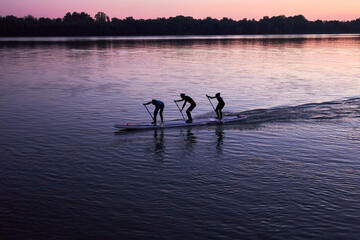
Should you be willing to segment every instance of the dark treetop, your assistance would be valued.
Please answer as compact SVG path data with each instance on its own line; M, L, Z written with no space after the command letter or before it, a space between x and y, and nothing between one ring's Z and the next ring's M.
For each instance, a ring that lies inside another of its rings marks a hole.
M304 16L300 15L289 17L282 16L264 17L258 21L245 19L237 21L228 18L224 18L220 20L211 18L201 19L195 19L191 17L178 16L176 17L151 19L146 20L142 19L137 20L131 17L124 19L110 18L103 12L97 13L93 19L89 14L73 12L72 14L68 13L62 18L53 19L45 18L41 18L37 19L30 15L23 18L19 18L12 16L0 17L0 37L35 36L135 36L158 35L230 35L253 34L309 34L314 33L318 34L325 33L329 34L350 33L360 33L360 18L350 21L308 21Z

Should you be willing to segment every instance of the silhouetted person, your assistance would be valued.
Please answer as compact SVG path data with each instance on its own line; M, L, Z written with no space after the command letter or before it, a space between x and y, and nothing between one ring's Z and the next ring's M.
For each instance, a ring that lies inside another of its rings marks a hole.
M180 110L181 112L184 108L187 102L191 105L190 106L186 111L187 117L188 115L188 121L187 119L186 123L191 123L192 121L192 117L190 112L196 107L196 103L195 102L191 97L187 96L183 93L181 93L180 96L182 99L178 100L175 100L175 102L185 101L183 105L181 110Z
M215 111L217 115L220 120L222 119L222 109L223 109L225 105L225 101L224 103L222 96L221 98L220 93L218 93L213 97L206 95L207 97L212 99L216 98L218 100L218 104L215 110Z
M162 115L165 106L163 102L155 99L153 99L153 100L147 103L142 104L145 105L151 104L155 105L154 116L154 122L151 123L156 125L157 119L157 115L158 111L161 119L161 124L163 124L163 113ZM160 109L160 113L159 111Z

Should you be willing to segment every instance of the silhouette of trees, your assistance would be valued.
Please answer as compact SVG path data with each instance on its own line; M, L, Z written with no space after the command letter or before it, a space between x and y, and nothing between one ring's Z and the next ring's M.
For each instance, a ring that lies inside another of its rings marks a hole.
M80 22L85 23L90 23L94 21L94 19L92 19L90 15L84 12L79 13L75 12L72 13L72 14L69 12L63 17L63 21L69 23L76 23Z
M95 20L98 22L104 23L105 22L109 22L110 20L108 16L103 12L98 12L95 16Z
M124 19L113 18L111 19L103 12L98 12L93 18L88 14L84 12L79 13L75 12L71 13L67 12L63 18L52 19L46 18L36 18L30 15L20 18L13 16L0 17L0 36L103 36L124 36L159 35L227 35L250 34L280 34L335 33L360 33L360 18L352 21L308 21L304 16L300 15L287 17L283 15L270 17L266 16L258 21L254 20L243 19L238 21L228 18L224 18L220 20L208 17L204 19L195 19L191 17L179 16L167 18L147 19L148 20L141 19L137 20L132 17L128 17Z

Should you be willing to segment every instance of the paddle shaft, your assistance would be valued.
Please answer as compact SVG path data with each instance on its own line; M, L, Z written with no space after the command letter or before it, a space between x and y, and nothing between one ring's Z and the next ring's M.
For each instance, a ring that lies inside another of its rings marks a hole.
M184 121L185 121L185 118L181 110L180 109L180 108L175 100L174 101L176 104L182 116Z
M213 105L213 104L208 96L207 97L208 99L211 104L211 105L215 112L217 115L217 113Z
M144 106L149 114L153 120L154 122L155 120L154 118L146 106L145 104Z

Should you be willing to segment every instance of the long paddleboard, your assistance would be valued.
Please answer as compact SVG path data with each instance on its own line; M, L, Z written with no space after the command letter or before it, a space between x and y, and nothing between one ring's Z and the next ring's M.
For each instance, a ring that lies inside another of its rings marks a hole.
M237 116L225 116L221 121L215 118L206 118L194 119L192 123L186 123L182 120L165 121L164 124L152 125L154 124L148 123L131 123L123 124L119 123L114 125L115 128L126 129L130 130L143 129L152 129L167 128L182 127L193 126L210 125L223 124L240 121L246 120L246 116L244 115L241 115Z

